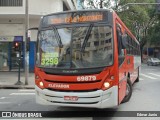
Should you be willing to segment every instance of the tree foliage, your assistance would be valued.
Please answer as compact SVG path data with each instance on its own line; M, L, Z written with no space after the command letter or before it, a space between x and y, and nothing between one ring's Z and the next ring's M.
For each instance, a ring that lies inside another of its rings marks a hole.
M148 42L146 41L150 41L150 43L155 45L160 44L160 15L158 16L155 9L157 7L154 5L135 5L133 4L127 5L127 3L155 3L155 0L113 0L115 1L111 0L78 0L82 2L83 9L96 9L100 7L100 3L103 4L103 8L111 8L115 10L122 20L131 31L137 38L140 42L141 46L141 48ZM87 8L84 7L84 3L86 7L87 5ZM115 4L114 6L113 3Z
M141 49L143 49L143 46L148 42L146 41L150 41L151 43L156 45L160 43L159 41L160 35L160 19L157 19L157 13L156 15L155 5L129 5L127 9L126 8L122 8L125 9L120 12L118 12L118 14L122 20L127 26L135 35L138 39L139 40L141 45ZM155 3L155 0L121 0L117 7L114 9L117 10L128 3Z
M77 0L78 4L78 6L82 9L100 9L101 7L102 5L104 9L109 8L111 8L111 2L114 0Z
M149 33L151 33L146 36L150 39L149 40L151 45L154 45L159 46L160 44L160 23L159 22L155 24L153 25L155 26L153 26L149 29Z
M160 15L156 15L155 18L155 20L152 25L148 30L148 31L149 35L148 33L147 37L151 45L158 46L160 46Z
M145 5L136 5L132 4L134 5L130 5L126 6L129 8L121 12L118 12L118 14L122 20L127 26L128 27L132 30L133 33L136 33L136 29L139 27L145 27L145 26L149 21L150 19L148 11L149 7ZM153 0L147 0L143 1L139 0L121 0L117 8L115 9L118 9L120 5L121 6L122 6L128 3L140 3L152 1Z

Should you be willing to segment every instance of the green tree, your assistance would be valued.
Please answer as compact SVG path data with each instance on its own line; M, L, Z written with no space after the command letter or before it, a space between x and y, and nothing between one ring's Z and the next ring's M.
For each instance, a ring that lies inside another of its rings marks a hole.
M143 48L147 42L149 42L154 45L160 45L160 39L159 41L160 35L160 14L159 16L156 14L155 5L135 5L133 4L127 5L127 3L155 3L155 0L115 0L115 2L112 1L114 0L99 0L100 3L101 1L101 3L105 1L106 4L104 4L105 8L111 8L115 10L125 24L137 38L139 40L140 44L141 51L142 53ZM93 2L98 0L87 0L91 2L90 3L89 5L93 6ZM112 4L114 3L115 5ZM85 0L81 0L83 1ZM95 8L94 6L93 8Z
M156 15L155 20L152 25L148 30L148 34L149 33L147 36L148 40L150 44L156 46L160 46L160 15Z
M159 33L155 32L158 28L155 30L155 28L154 24L157 23L157 18L155 12L155 6L153 5L132 5L124 6L128 3L155 3L155 0L121 0L119 4L116 6L115 10L118 11L117 13L120 17L122 20L135 36L136 36L140 43L141 53L142 53L143 48L147 42L152 40L153 43L153 40L153 36L151 35L151 31L156 34L154 37L159 35L157 34ZM157 40L158 38L157 36L157 39L154 39L156 42ZM121 8L121 11L118 10ZM156 26L158 27L160 26Z

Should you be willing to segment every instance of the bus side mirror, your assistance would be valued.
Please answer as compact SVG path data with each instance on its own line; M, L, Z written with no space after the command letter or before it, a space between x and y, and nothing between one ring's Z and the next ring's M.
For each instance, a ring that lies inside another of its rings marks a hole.
M127 35L122 35L122 49L126 49L127 45Z

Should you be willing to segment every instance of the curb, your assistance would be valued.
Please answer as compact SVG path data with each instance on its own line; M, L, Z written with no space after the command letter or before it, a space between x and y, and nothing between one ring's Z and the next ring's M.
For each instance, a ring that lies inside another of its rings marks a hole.
M32 89L36 88L32 85L25 85L27 86L23 85L0 85L0 89Z

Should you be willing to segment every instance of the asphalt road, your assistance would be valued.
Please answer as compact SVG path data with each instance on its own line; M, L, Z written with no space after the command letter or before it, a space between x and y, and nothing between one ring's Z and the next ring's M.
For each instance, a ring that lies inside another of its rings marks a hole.
M57 114L63 114L64 112L65 111L70 114L72 115L73 114L68 112L70 112L83 115L85 110L89 112L92 117L85 116L80 118L79 117L79 116L74 115L74 118L68 118L70 120L74 119L81 120L110 120L126 120L130 119L137 120L141 120L145 119L150 120L159 120L160 118L156 118L142 117L137 117L133 118L129 117L114 117L117 113L124 115L133 114L135 113L130 111L150 111L150 112L155 111L160 111L160 66L152 66L142 65L140 72L140 80L139 82L134 84L133 87L133 93L131 98L129 102L121 104L116 108L110 109L101 110L95 109L77 108L63 107L47 106L39 105L35 103L35 94L33 89L1 89L0 96L0 111L43 111L47 114L50 115ZM105 114L107 114L110 110L114 111L111 115L112 117L108 117L106 118ZM63 115L62 116L62 118L54 118L57 120L61 120L65 119L66 120L66 118L63 118ZM130 112L123 113L125 112L117 112L119 111L128 111ZM102 112L103 113L101 118L100 116Z

